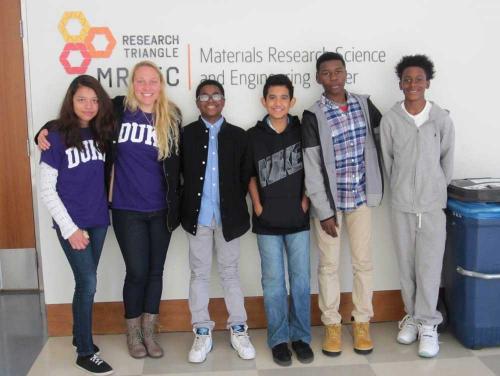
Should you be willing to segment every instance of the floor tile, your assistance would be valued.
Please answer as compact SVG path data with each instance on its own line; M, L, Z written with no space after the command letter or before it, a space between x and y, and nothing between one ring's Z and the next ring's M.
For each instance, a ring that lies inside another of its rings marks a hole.
M335 357L330 357L323 354L321 350L322 349L323 327L317 326L312 328L312 338L311 347L314 353L315 357L314 361L309 364L301 364L296 358L294 353L292 357L293 367L316 367L333 366L357 364L367 364L368 360L365 356L357 354L353 351L352 344L352 337L345 326L343 326L342 336L343 344L342 355ZM272 358L272 354L266 343L267 334L266 330L253 331L254 343L260 344L264 344L262 351L260 347L256 361L258 369L279 369L283 368L275 363Z
M405 345L399 344L396 340L398 329L396 321L395 322L379 323L371 325L371 331L375 347L373 352L367 356L369 363L392 362L412 361L421 359L418 355L418 341L410 345ZM439 335L440 349L438 359L469 357L473 355L471 351L462 346L448 331Z
M340 376L375 376L375 374L369 365L365 364L359 365L351 365L323 367L294 368L288 368L282 367L281 369L263 370L258 371L259 376L309 376L333 376L331 375Z
M144 363L144 375L157 374L189 373L231 371L256 370L256 365L255 360L242 360L232 348L229 341L229 335L227 331L215 331L213 334L213 350L209 353L205 362L198 364L193 364L188 362L188 353L190 349L194 338L192 333L167 333L159 335L159 341L165 352L165 356L160 359L153 359L147 358Z
M117 375L132 376L150 375L159 376L208 376L305 375L309 376L322 375L394 375L403 376L422 375L456 376L463 375L486 376L498 373L500 349L495 348L473 351L466 349L448 332L440 336L441 350L437 358L428 360L419 358L417 354L418 344L406 346L396 343L397 322L372 324L372 330L375 346L374 352L366 356L356 354L352 348L352 326L343 325L343 353L337 357L328 357L322 354L321 347L323 332L323 327L312 327L312 346L316 359L310 364L302 364L293 356L293 364L289 367L281 367L273 362L271 352L266 343L267 331L263 329L248 331L257 352L256 360L245 361L240 359L230 345L228 331L217 331L213 333L214 347L203 364L191 364L186 360L193 340L192 332L170 333L159 334L159 340L165 351L165 356L160 359L147 358L142 360L137 360L130 357L127 352L125 335L107 335L94 337L96 343L101 349L102 357L114 367ZM54 337L49 339L31 370L28 376L82 376L82 372L73 367L76 355L70 337Z
M474 355L479 356L497 355L500 356L500 346L496 346L498 347L493 347L485 348L478 350L470 350Z
M490 355L488 356L483 356L477 357L496 375L500 375L500 356L496 355Z
M50 338L29 372L27 376L82 376L82 371L76 368L75 365L76 355L68 337L62 338ZM71 346L72 350L68 347Z
M136 375L134 374L142 375L145 361L144 359L134 359L129 355L127 347L125 334L118 335L106 335L94 336L94 343L99 346L101 350L101 357L109 363L115 370L117 375L123 376Z
M44 297L39 293L10 293L1 292L0 298L0 376L6 375L11 376L25 376L28 372L37 357L47 341L44 311L40 308Z
M76 359L76 355L75 348L71 345L72 337L51 337L29 372L28 376L67 376L77 375L82 376L82 372L74 366ZM128 354L124 335L105 335L101 336L94 336L94 340L101 350L100 356L113 367L118 375L128 376L131 375L141 375L143 371L144 360L139 360L131 358Z
M494 373L476 357L464 357L466 358L443 359L425 359L414 361L371 364L372 369L374 370L376 375L383 376L423 376L468 376L472 375L477 376L494 376Z

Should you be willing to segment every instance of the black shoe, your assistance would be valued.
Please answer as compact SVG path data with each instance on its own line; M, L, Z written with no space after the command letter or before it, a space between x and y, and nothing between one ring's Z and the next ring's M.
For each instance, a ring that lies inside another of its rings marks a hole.
M76 362L76 367L93 375L110 375L114 373L114 372L111 366L103 360L99 358L99 356L95 354L87 356L78 356Z
M292 342L292 348L295 352L298 360L302 363L311 363L314 359L314 354L309 344L304 342L301 340L297 341Z
M291 352L288 347L287 343L280 343L272 348L272 353L274 362L281 366L290 366L292 362L291 357Z
M94 344L93 345L93 352L98 355L100 355L100 351L99 347ZM76 339L73 337L72 345L75 347L76 347Z

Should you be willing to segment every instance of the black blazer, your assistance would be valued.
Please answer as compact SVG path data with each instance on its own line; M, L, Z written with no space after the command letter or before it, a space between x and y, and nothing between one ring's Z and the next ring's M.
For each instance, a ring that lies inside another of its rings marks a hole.
M247 158L247 148L248 144L246 132L240 128L224 121L218 135L218 152L220 207L223 233L225 240L229 241L241 236L250 228L248 208L246 201L246 196L250 174L250 168ZM200 117L196 122L189 124L182 129L181 144L181 165L183 180L181 203L181 223L184 230L194 235L196 234L208 153L209 132Z

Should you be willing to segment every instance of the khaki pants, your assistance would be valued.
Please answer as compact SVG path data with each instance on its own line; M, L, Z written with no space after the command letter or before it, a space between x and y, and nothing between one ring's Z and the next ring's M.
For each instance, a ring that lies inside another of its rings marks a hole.
M322 312L321 319L324 325L336 324L341 322L341 317L339 313L340 297L340 287L338 271L340 256L340 236L345 227L349 240L351 253L353 276L353 286L352 297L354 308L352 315L357 322L368 322L373 315L372 299L373 293L373 267L371 249L371 209L363 205L353 211L347 212L337 212L338 228L338 237L334 238L324 232L318 219L313 218L313 225L320 251L318 275L319 281L319 306Z

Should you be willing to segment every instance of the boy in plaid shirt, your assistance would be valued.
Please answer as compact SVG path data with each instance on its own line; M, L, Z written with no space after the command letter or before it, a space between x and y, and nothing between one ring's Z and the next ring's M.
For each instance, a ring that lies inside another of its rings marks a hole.
M330 356L341 354L341 317L339 313L340 291L338 271L340 247L340 232L346 230L349 236L354 280L352 296L354 307L353 318L354 351L366 355L374 349L369 330L369 320L373 315L372 298L373 294L371 244L371 207L378 206L382 198L382 176L376 141L381 114L367 96L354 94L345 90L347 73L344 59L339 53L325 52L316 62L316 81L323 86L324 92L319 100L304 112L302 123L302 136L306 190L311 202L314 231L317 237L319 250L319 305L322 312L322 321L325 326L323 353Z

